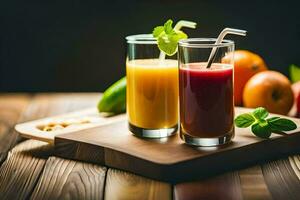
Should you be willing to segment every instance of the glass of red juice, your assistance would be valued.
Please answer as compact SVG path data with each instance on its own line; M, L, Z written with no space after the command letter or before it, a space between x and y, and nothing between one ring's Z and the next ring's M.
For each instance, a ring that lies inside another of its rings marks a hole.
M234 42L229 40L223 40L221 44L215 44L216 39L210 38L191 38L193 39L180 40L179 45L178 57L179 63L179 82L180 116L180 137L188 144L198 146L215 146L224 144L230 142L234 135L234 111L233 88L233 60ZM215 53L210 64L208 61L211 53L214 48Z

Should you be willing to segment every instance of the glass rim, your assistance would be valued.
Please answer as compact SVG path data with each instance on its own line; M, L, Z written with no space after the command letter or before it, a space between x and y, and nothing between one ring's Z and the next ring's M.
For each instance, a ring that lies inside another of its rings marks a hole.
M178 46L183 47L200 48L205 48L222 47L228 47L234 45L234 41L230 40L222 40L222 43L218 44L215 44L217 38L189 38L187 39L183 39L178 42ZM205 42L213 42L211 43L203 43ZM196 43L191 43L191 42L195 42Z
M127 41L127 43L138 44L157 44L157 42L156 38L154 38L152 34L138 34L134 35L130 35L125 37L125 38Z

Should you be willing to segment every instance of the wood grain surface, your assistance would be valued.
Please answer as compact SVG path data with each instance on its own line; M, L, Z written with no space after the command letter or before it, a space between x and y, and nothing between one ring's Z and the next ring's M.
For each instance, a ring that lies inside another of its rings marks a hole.
M90 200L97 199L102 199L103 194L106 169L107 168L91 164L72 161L58 158L54 157L50 157L47 161L45 168L33 193L31 199L41 200L39 199L48 200L66 199L75 200L86 199Z
M288 159L292 168L296 175L299 180L300 180L300 156L298 155L293 155L295 156L290 156Z
M260 200L268 200L272 199L272 197L264 179L264 178L261 167L260 165L256 166L245 169L239 171L240 182L242 195L244 200L253 200L251 199Z
M242 199L242 195L241 190L239 177L237 172L228 173L208 179L190 182L183 183L175 185L174 190L174 194L175 200L192 200L196 199L215 200L221 200L226 199L237 200Z
M300 199L300 181L293 169L288 159L283 159L279 160L276 160L262 166L262 170L264 177L269 189L272 194L273 199L278 199L276 200L284 199L295 200Z
M126 172L113 169L109 169L107 175L105 189L105 199L108 200L157 200L167 200L172 199L172 186L169 184L152 180L135 175Z
M57 155L67 158L97 163L127 171L150 178L162 181L173 182L173 183L193 180L196 177L206 177L231 170L243 168L252 164L262 161L274 159L289 153L300 152L300 123L299 119L292 118L298 125L298 129L290 133L286 136L279 136L273 135L271 139L265 140L255 137L249 129L244 129L236 128L236 135L232 142L226 145L215 147L194 147L186 145L180 138L178 134L168 138L156 139L144 139L133 136L128 129L127 120L106 125L61 135L55 136L55 150ZM236 113L246 112L243 108L236 108ZM92 156L96 154L100 155L96 159ZM225 162L227 165L220 165ZM238 158L240 162L235 162ZM185 173L180 172L185 171Z
M0 199L26 199L31 192L35 186L38 179L43 169L46 159L32 156L31 153L36 152L39 154L47 148L43 142L35 141L26 141L16 146L10 153L7 159L3 164L0 169Z
M208 179L200 180L195 176L196 181L182 183L174 185L156 181L115 169L107 169L106 174L103 166L67 160L61 158L53 157L53 147L45 143L32 140L23 141L19 139L18 134L11 129L15 123L63 113L69 111L76 110L95 105L99 97L99 94L40 94L36 95L18 94L1 94L0 99L0 160L6 159L0 167L0 199L57 199L74 199L78 198L85 199L120 199L243 199L247 200L256 199L300 199L300 156L296 155L287 157L274 161L237 171L229 172ZM97 154L95 153L89 158L97 160ZM84 156L83 150L76 155ZM233 161L238 163L240 158ZM82 150L86 147L78 147ZM226 167L225 161L222 165ZM196 169L201 170L202 166Z
M8 157L2 165L0 169L0 199L27 199L31 194L34 189L41 174L48 157L53 154L53 146L46 143L32 140L28 140L21 143L11 150ZM31 120L52 115L55 115L82 108L91 106L91 103L95 103L97 98L95 95L82 95L68 94L70 95L55 94L51 95L41 94L32 97L29 104L22 114L21 119L23 121ZM10 131L11 137L14 138L18 138L17 134L13 131ZM13 101L4 101L9 104Z
M14 94L7 95L1 94L0 97L0 166L6 157L8 152L17 142L19 138L18 139L18 135L13 129L14 125L18 122L22 122L20 117L23 112L28 105L30 101L30 95Z

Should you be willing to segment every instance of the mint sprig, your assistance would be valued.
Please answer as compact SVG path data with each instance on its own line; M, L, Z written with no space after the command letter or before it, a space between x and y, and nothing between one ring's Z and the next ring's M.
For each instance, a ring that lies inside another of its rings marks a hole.
M266 139L270 137L272 133L279 134L284 134L284 131L289 131L293 130L297 128L297 125L291 120L285 118L277 117L272 117L268 118L266 117L270 114L269 113L266 109L262 107L257 107L253 112L249 113L245 113L240 115L235 118L235 125L240 128L246 128L251 126L251 131L258 137Z
M170 56L174 55L177 51L177 45L179 41L179 40L188 38L188 37L184 32L180 30L183 27L194 28L196 27L196 23L188 21L182 20L177 23L173 29L173 25L172 27L173 22L170 18L163 26L159 26L155 27L152 33L153 37L157 39L158 47L159 49L167 55Z

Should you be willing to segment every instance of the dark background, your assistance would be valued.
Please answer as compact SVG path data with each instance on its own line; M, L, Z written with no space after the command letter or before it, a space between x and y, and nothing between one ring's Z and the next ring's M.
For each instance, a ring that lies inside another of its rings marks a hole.
M261 55L265 60L269 68L288 74L288 66L293 63L300 65L300 9L297 1L259 1L255 0L247 1L220 1L210 0L186 1L182 0L146 1L87 1L83 2L63 0L59 1L33 1L7 0L0 3L1 26L0 33L1 38L0 45L0 91L5 92L9 91L14 92L63 91L102 91L108 86L119 78L125 75L125 50L124 37L131 34L150 33L155 26L162 24L169 18L176 20L183 19L195 21L199 24L197 30L186 30L190 37L217 37L218 33L225 27L246 29L249 35L245 38L237 37L229 37L235 40L237 49L248 49Z

